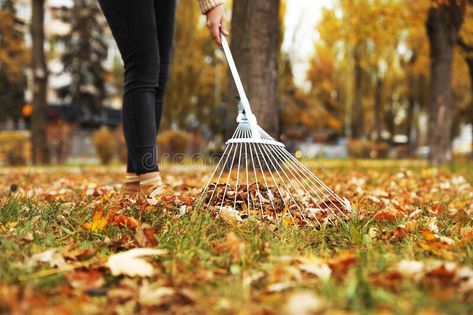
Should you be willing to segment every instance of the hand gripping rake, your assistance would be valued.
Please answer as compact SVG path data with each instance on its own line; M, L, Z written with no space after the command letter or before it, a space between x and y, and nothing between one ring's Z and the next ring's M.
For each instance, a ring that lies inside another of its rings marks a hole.
M239 112L237 118L238 125L232 137L226 143L226 147L215 169L209 179L199 198L198 205L208 209L222 210L224 208L239 212L241 216L250 216L255 215L263 219L269 219L278 223L282 221L302 225L315 226L349 219L352 214L352 210L349 201L341 198L328 187L306 167L287 151L282 143L275 140L258 125L255 116L252 112L225 36L221 36L223 49L239 94L240 100L238 106Z

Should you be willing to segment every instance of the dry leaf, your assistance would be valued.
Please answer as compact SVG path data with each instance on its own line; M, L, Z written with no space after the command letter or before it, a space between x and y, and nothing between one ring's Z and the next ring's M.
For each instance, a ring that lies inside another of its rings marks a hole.
M316 276L325 281L326 281L330 278L332 271L328 265L326 264L320 264L313 263L309 264L303 264L299 265L299 268L303 271L316 275Z
M148 256L163 255L167 253L167 251L162 249L146 248L136 248L127 251L115 254L109 257L106 265L111 271L112 275L122 275L133 276L146 277L154 275L155 271L152 265L143 259L143 257Z
M219 212L219 216L226 224L233 225L233 226L238 224L244 222L244 221L241 217L238 211L234 209L230 206L226 206L222 207L216 207L220 209Z
M155 237L155 229L151 226L148 224L144 223L138 226L135 236L136 240L141 247L154 247L157 245L157 241Z
M118 216L114 216L112 220L112 223L116 225L126 227L131 229L134 230L138 227L139 223L140 222L136 219L132 217L124 215L116 215Z
M162 304L168 301L170 297L171 297L175 294L175 290L173 288L167 287L162 286L162 283L157 282L150 284L146 281L145 281L139 290L139 303L145 306L154 306Z
M306 315L315 314L321 312L324 308L324 304L322 300L312 292L298 292L290 295L286 304L283 309L285 314L291 315L295 314L302 315Z
M238 238L234 232L229 232L225 237L224 241L216 242L214 245L215 250L220 253L227 252L231 252L232 262L239 262L241 258L245 251L245 242Z
M84 228L92 232L98 232L104 230L109 220L109 215L103 216L103 210L99 210L94 213L92 217L92 221L87 223L84 223Z
M54 249L50 249L43 252L39 253L38 253L32 256L29 262L29 264L34 266L37 262L42 262L47 263L53 268L57 267L58 268L62 268L66 266L67 265L63 256Z

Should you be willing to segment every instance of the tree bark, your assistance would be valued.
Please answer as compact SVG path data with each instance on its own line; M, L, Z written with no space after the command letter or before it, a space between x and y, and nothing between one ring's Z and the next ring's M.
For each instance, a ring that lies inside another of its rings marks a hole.
M32 62L33 84L33 94L32 133L32 159L34 164L42 164L49 163L49 156L47 140L47 87L48 73L45 60L44 45L45 38L44 33L44 4L45 0L32 0L32 17L31 24L32 46Z
M470 123L472 130L472 138L471 149L472 147L471 157L473 160L473 55L472 57L470 53L465 59L467 63L469 71L470 82L471 98L471 102L469 112L469 117Z
M469 70L470 85L471 93L471 103L469 111L469 118L472 129L472 141L471 146L472 148L471 157L473 160L473 45L470 45L466 43L465 42L462 38L458 38L458 42L459 46L463 49L465 53L465 57L464 58Z
M358 49L356 46L354 53L354 97L352 109L352 120L351 125L352 129L351 134L351 138L355 139L359 139L364 135L363 110L362 102L363 92L363 87L362 83L363 77L363 70L361 66L361 57Z
M430 149L429 160L433 165L443 164L452 162L453 158L451 146L452 106L452 89L451 85L452 71L453 48L456 42L458 32L463 21L464 8L465 4L464 0L449 0L441 4L432 5L428 13L428 18L426 23L430 47L430 61L431 83L429 117L429 145Z
M375 127L376 141L379 142L382 140L382 110L383 112L382 100L383 80L379 77L376 78L375 93L375 105L374 103L375 111Z
M278 136L279 111L278 106L278 53L280 48L279 33L279 16L280 0L255 1L251 0L234 0L233 5L231 28L231 49L251 106L260 126L273 136ZM236 95L236 90L231 79L229 92L230 96ZM236 106L236 101L230 100L230 106Z

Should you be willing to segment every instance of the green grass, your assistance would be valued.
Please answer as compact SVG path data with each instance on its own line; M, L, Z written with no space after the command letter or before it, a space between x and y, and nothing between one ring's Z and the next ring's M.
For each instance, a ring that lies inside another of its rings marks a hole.
M250 219L240 227L229 226L209 213L190 212L178 220L174 213L144 212L132 207L124 212L152 226L156 229L157 247L167 249L169 254L153 260L160 274L157 278L172 284L175 288L185 288L192 291L195 309L211 313L222 313L246 310L253 312L268 309L278 313L290 293L311 291L324 301L326 309L373 315L383 310L396 314L414 314L429 310L452 314L468 314L473 312L471 296L461 294L454 288L450 295L442 295L443 288L427 283L417 283L403 278L393 286L373 283L373 275L385 274L403 259L426 261L452 261L469 267L473 267L473 247L471 242L461 247L455 247L438 256L418 245L421 238L420 230L425 227L427 217L419 218L415 230L400 241L369 237L370 229L376 228L381 233L393 231L399 224L407 224L411 219L405 218L392 222L380 222L368 219L356 219L338 226L318 229L271 225ZM93 233L84 229L83 224L90 221L94 211L89 207L94 198L76 196L74 200L55 200L47 201L35 198L9 196L3 198L0 209L0 284L7 288L34 288L42 298L54 296L50 301L50 305L61 304L72 298L70 294L62 293L58 289L68 285L67 272L56 272L47 264L32 265L28 263L32 255L53 248L63 252L73 248L97 248L94 259L104 258L121 248L106 246L112 241L133 240L135 231L109 224L103 231ZM315 161L327 172L336 172L337 176L352 177L374 171L392 177L401 169L410 168L419 183L425 179L421 174L427 167L421 162L414 162L410 165L399 165L394 162L336 161ZM281 262L281 257L289 256L298 259L316 257L328 261L350 250L358 261L341 276L333 276L325 282L312 275L291 273L293 262ZM471 218L458 219L445 213L438 217L440 233L461 242L458 229L472 226ZM237 259L233 259L230 251L218 252L215 247L232 231L245 246ZM471 182L473 170L470 163L463 163L456 166L439 169L447 176L461 175ZM108 314L118 305L104 296L96 297L88 295L87 303L98 307ZM268 286L274 282L287 280L295 282L290 289L272 293L268 292ZM459 194L444 202L447 208L456 203L467 206L470 197ZM113 277L104 270L107 290L120 286L123 277ZM367 190L373 190L379 186L380 178L370 177ZM432 200L438 198L435 194L431 200L418 200L419 208L430 209ZM246 282L249 276L262 272L265 276L250 285ZM0 310L7 308L8 302L0 300ZM169 307L161 310L172 312L173 308ZM367 206L359 211L372 211Z

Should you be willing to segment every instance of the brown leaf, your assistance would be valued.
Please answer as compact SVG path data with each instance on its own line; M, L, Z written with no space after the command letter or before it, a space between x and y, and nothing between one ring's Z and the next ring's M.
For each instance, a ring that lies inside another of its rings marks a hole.
M91 270L77 270L73 272L66 275L70 285L74 288L83 291L91 289L96 289L102 287L105 283L102 272L97 270L93 269Z
M229 232L223 241L216 242L214 245L214 249L219 253L230 252L233 262L237 262L240 261L242 255L244 255L245 249L245 245L244 241L237 237L234 232Z
M349 251L342 253L333 258L331 262L328 264L334 275L341 276L345 275L347 273L349 268L357 263L358 259L355 255L353 251Z
M134 230L138 227L139 223L139 220L138 220L133 217L127 216L122 214L120 215L114 216L111 222L113 224L120 226L126 227L131 229Z
M141 247L155 247L158 243L155 237L155 229L151 226L148 224L144 223L139 225L136 231L135 238L138 243Z

